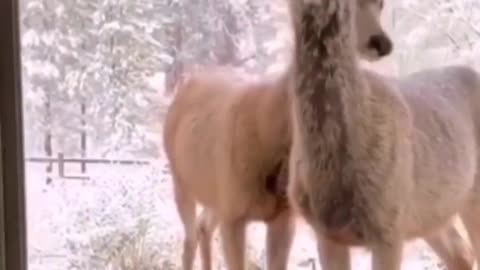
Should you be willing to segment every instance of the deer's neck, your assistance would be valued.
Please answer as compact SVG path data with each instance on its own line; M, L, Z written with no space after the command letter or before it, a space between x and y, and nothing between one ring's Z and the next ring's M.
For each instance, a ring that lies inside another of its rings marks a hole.
M323 130L327 130L326 124L330 123L338 126L339 129L351 129L350 124L355 125L355 119L364 109L362 105L366 99L368 90L363 82L363 78L356 55L352 20L349 16L355 15L346 13L354 11L337 10L326 11L322 4L304 4L294 10L294 31L296 40L294 77L295 85L292 90L296 109L297 120L302 123L304 129L308 129L312 139L317 138Z

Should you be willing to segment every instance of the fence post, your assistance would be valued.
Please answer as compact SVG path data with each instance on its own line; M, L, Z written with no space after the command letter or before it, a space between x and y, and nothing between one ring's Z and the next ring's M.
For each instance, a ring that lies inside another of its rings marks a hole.
M81 105L81 143L81 155L82 159L86 159L87 147L87 137L86 133L87 129L86 124L86 118L85 120L86 114L86 106L85 102L82 102ZM82 174L86 174L87 167L86 166L86 162L81 162L81 172Z
M58 155L58 166L59 176L62 178L66 177L65 176L65 167L64 158L64 154L59 152Z
M50 101L50 95L48 91L45 92L46 97L44 105L45 107L45 121L46 125L44 141L44 150L47 157L51 158L53 153L52 150L52 131L51 133L52 125L52 117ZM52 180L51 175L53 168L53 164L54 163L50 162L46 164L46 171L47 175L46 180L46 184L50 184Z

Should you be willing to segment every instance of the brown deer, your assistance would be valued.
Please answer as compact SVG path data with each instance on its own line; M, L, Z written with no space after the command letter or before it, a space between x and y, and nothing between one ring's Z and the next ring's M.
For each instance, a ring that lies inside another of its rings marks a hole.
M355 49L355 16L360 16L366 8L361 0L290 0L296 45L292 80L294 85L290 90L293 133L289 164L288 196L294 209L300 213L316 232L318 239L318 249L322 268L328 270L350 269L349 246L364 246L372 251L372 270L400 270L403 246L407 240L423 237L443 259L450 269L472 269L473 261L469 248L453 226L452 219L459 213L466 228L478 261L480 257L480 182L479 167L480 125L480 75L469 67L455 66L433 69L416 73L400 79L389 78L360 68Z
M179 215L184 226L185 235L183 251L183 270L192 270L198 238L200 242L200 249L204 270L211 270L211 239L213 231L219 224L226 263L229 270L244 269L245 239L245 227L249 221L263 221L267 223L267 269L285 270L293 237L294 221L285 196L289 148L291 144L288 93L289 71L277 78L264 78L257 81L246 79L229 70L218 68L194 73L179 86L178 91L167 113L164 128L164 144L173 177L175 198ZM367 12L359 16L357 50L362 57L372 61L389 54L392 49L392 43L381 27L379 20L380 12ZM196 223L196 203L203 205L204 209ZM377 6L371 6L372 10L376 10Z

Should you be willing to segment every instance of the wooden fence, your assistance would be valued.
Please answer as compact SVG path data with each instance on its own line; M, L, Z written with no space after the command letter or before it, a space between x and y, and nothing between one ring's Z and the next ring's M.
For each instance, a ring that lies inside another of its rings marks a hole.
M109 159L75 158L66 158L63 153L58 153L56 158L50 157L32 157L24 159L26 162L39 163L46 163L46 173L52 173L54 163L57 167L58 171L58 176L65 179L78 180L88 180L90 179L87 173L87 164L101 164L130 165L148 165L151 163L146 160L139 160L117 159ZM81 175L69 175L66 173L65 166L69 163L75 163L80 164L81 170ZM48 185L52 180L48 174L46 181Z

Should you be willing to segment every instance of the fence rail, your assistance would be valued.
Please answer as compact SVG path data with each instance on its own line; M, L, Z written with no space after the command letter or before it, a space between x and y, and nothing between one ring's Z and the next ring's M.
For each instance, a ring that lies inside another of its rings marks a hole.
M81 158L65 158L63 153L58 153L56 158L52 157L30 157L25 159L26 162L41 163L47 163L46 172L51 174L52 170L53 164L57 164L58 172L58 176L62 178L68 179L79 180L88 180L90 179L87 173L87 164L102 164L129 165L150 165L150 161L146 160L117 159ZM65 170L65 165L68 163L76 163L80 164L81 168L81 175L66 175ZM47 175L47 183L52 182L51 178Z

